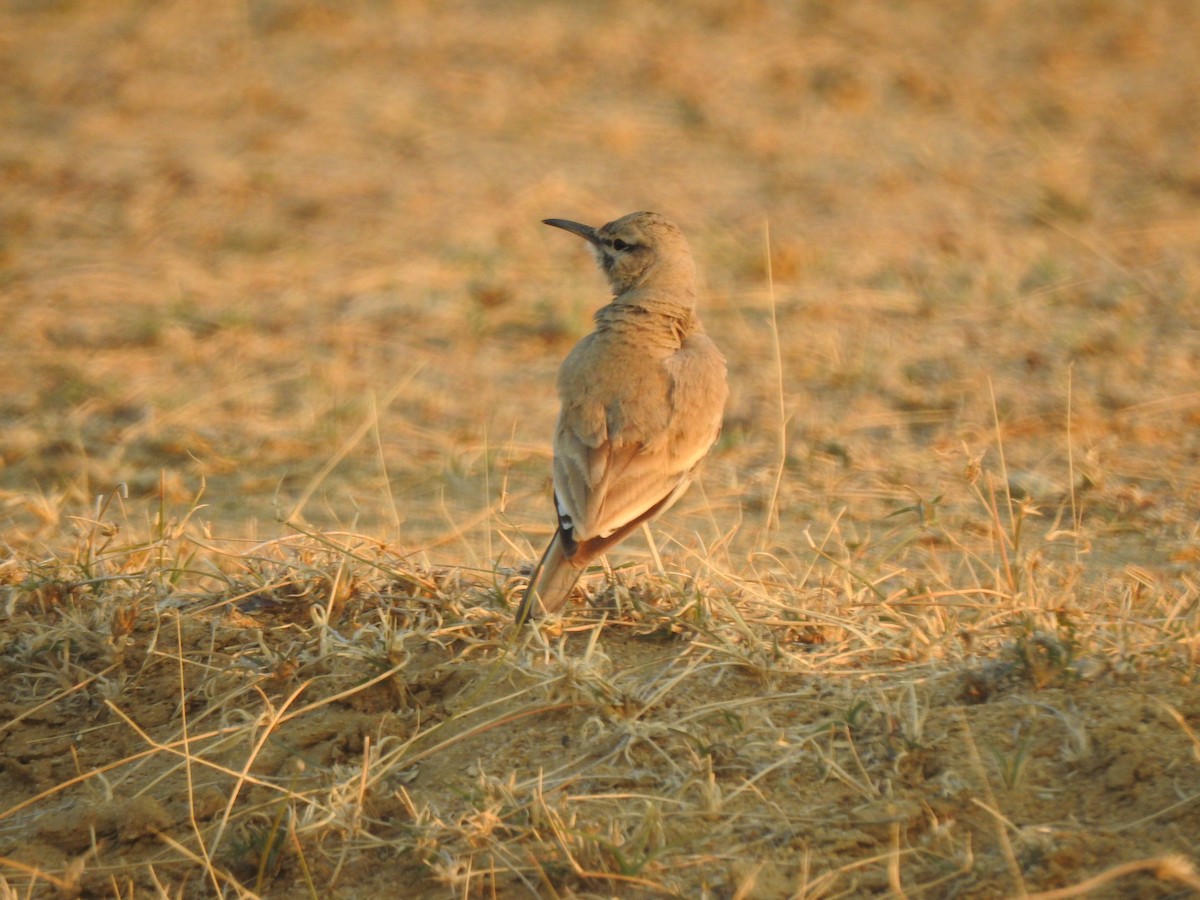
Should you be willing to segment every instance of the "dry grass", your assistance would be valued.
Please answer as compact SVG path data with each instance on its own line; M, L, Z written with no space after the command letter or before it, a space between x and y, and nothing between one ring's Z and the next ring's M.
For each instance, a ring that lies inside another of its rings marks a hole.
M1200 185L1196 11L1190 3L902 3L595 6L274 2L139 4L25 1L0 12L0 537L0 896L364 896L405 890L412 896L1177 896L1198 886L1193 835L1200 832L1200 477ZM698 485L655 531L665 573L635 539L587 582L589 606L515 634L511 603L546 533L553 371L601 298L589 261L540 233L545 215L600 221L642 207L669 213L688 232L705 281L704 319L729 358L733 391L724 434Z
M1013 893L1100 867L1129 841L1128 859L1158 851L1160 862L1127 871L1173 883L1200 883L1182 861L1197 811L1195 711L1196 590L1115 582L1067 599L1075 565L985 562L933 523L879 570L859 566L837 523L793 575L774 559L736 574L696 559L690 575L647 576L620 569L595 584L594 612L513 634L510 615L519 573L416 566L362 534L324 533L235 548L206 538L182 516L133 546L117 539L124 525L105 516L82 531L72 557L9 560L5 574L6 772L13 800L0 814L0 835L10 883L123 896L137 892L320 896L409 882L431 896L492 891L826 896L867 891ZM943 583L932 553L975 563L980 579Z

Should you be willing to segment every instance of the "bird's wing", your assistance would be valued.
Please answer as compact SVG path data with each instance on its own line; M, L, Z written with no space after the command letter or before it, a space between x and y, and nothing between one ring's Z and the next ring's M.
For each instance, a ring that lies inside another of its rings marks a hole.
M682 465L693 467L703 459L720 433L728 391L725 359L715 345L704 333L695 333L688 337L679 351L666 360L664 364L670 380L670 420L667 430Z
M670 506L686 489L698 464L707 453L719 430L719 414L701 421L681 422L666 433L648 442L622 443L619 438L601 440L593 445L571 427L570 417L562 416L555 436L554 478L560 524L569 529L574 540L580 543L630 532L628 526L657 515Z
M621 444L607 440L591 448L568 426L560 429L556 436L554 478L560 517L572 530L572 536L578 542L609 536L625 525L641 516L677 489L690 472L691 466L683 466L666 445Z

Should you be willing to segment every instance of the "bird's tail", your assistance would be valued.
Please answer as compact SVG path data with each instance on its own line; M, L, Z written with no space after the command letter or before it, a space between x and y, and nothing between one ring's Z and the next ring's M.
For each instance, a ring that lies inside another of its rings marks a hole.
M564 536L561 528L555 534L530 578L529 585L517 611L516 622L519 627L531 618L554 613L564 604L583 571L583 567L578 567L564 553Z

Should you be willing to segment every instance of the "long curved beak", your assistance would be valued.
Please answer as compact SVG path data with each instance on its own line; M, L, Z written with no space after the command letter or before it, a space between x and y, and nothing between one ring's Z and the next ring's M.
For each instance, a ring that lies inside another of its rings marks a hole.
M598 246L600 242L594 227L589 226L573 221L562 219L545 219L542 223L555 227L560 228L580 236L587 240L591 243Z

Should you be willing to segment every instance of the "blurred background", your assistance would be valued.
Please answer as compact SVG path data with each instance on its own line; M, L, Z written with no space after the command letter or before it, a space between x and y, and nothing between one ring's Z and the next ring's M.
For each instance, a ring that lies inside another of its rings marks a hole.
M468 564L532 553L549 532L549 451L556 367L607 295L582 243L538 224L549 215L599 224L640 208L666 213L688 234L702 275L701 316L729 359L733 391L722 441L671 528L707 539L749 528L792 547L806 528L839 515L869 524L914 503L950 498L974 458L1035 499L1060 503L1073 486L1124 535L1154 527L1165 561L1195 539L1200 443L1200 6L1189 0L985 0L981 2L456 2L5 0L0 20L0 534L12 546L51 542L96 513L96 500L127 484L133 518L188 514L220 536L273 537L293 509L317 528L348 528Z

